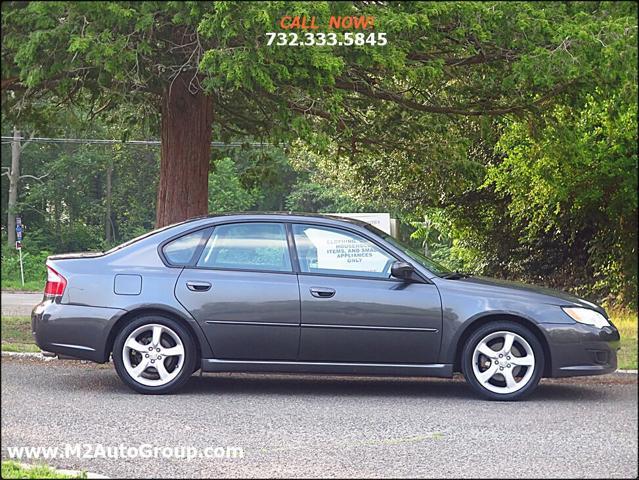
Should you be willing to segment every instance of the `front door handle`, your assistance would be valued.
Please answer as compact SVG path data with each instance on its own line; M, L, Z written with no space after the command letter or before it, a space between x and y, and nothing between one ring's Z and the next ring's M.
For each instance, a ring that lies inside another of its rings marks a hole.
M314 297L321 298L330 298L334 296L336 292L335 290L331 288L319 287L312 287L310 288L310 292Z
M186 283L187 288L192 291L197 292L202 292L210 290L212 284L208 282L188 281Z

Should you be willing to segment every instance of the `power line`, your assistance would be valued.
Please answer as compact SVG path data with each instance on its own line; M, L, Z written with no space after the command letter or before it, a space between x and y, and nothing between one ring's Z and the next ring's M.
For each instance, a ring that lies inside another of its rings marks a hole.
M65 138L32 137L34 138L19 137L18 140L29 140L36 143L86 144L101 144L112 145L116 144L137 145L144 145L159 146L161 142L158 140L129 140L125 141L110 139L87 139ZM210 145L214 148L235 148L244 146L248 146L253 148L268 147L274 146L270 143L260 142L233 142L229 143L213 141ZM11 136L1 136L2 144L11 144L15 139Z

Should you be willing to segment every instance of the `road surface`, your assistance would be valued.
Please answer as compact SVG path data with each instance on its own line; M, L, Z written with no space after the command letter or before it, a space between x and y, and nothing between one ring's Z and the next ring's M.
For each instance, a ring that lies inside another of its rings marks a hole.
M35 293L17 292L16 293L1 291L1 316L30 316L34 306L42 300L43 296L42 292Z
M88 444L93 456L102 448L135 447L146 443L155 447L191 446L202 452L208 447L241 447L245 457L230 459L198 458L183 460L172 458L82 459L76 457L47 461L57 467L88 470L113 477L382 477L603 477L637 477L637 375L612 375L571 380L545 380L527 402L499 403L477 399L462 380L359 378L232 374L194 376L180 393L168 396L144 396L132 392L119 381L111 366L56 360L46 362L2 357L2 457L7 458L7 447Z

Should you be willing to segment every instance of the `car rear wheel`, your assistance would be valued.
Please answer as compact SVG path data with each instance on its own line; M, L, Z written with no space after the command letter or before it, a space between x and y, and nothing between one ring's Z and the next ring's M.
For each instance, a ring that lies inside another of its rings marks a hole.
M172 318L160 315L144 315L133 320L120 331L114 342L113 356L116 372L126 384L138 392L148 394L160 394L169 393L178 389L188 380L197 364L195 344L187 329Z
M470 336L464 346L462 353L462 365L465 378L475 391L483 396L492 400L518 400L528 395L536 388L544 370L544 360L543 349L537 337L527 328L513 322L493 322L481 327Z

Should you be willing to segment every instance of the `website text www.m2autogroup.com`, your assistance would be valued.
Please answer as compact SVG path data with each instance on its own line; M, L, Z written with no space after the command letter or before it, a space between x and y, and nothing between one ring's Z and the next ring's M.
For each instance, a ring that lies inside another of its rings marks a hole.
M228 446L213 446L202 448L181 445L157 446L150 444L127 445L123 444L111 445L80 443L73 444L68 443L57 446L6 446L6 456L11 460L43 460L76 458L81 459L141 459L160 458L189 460L198 459L214 459L223 460L244 458L244 451L242 447Z

